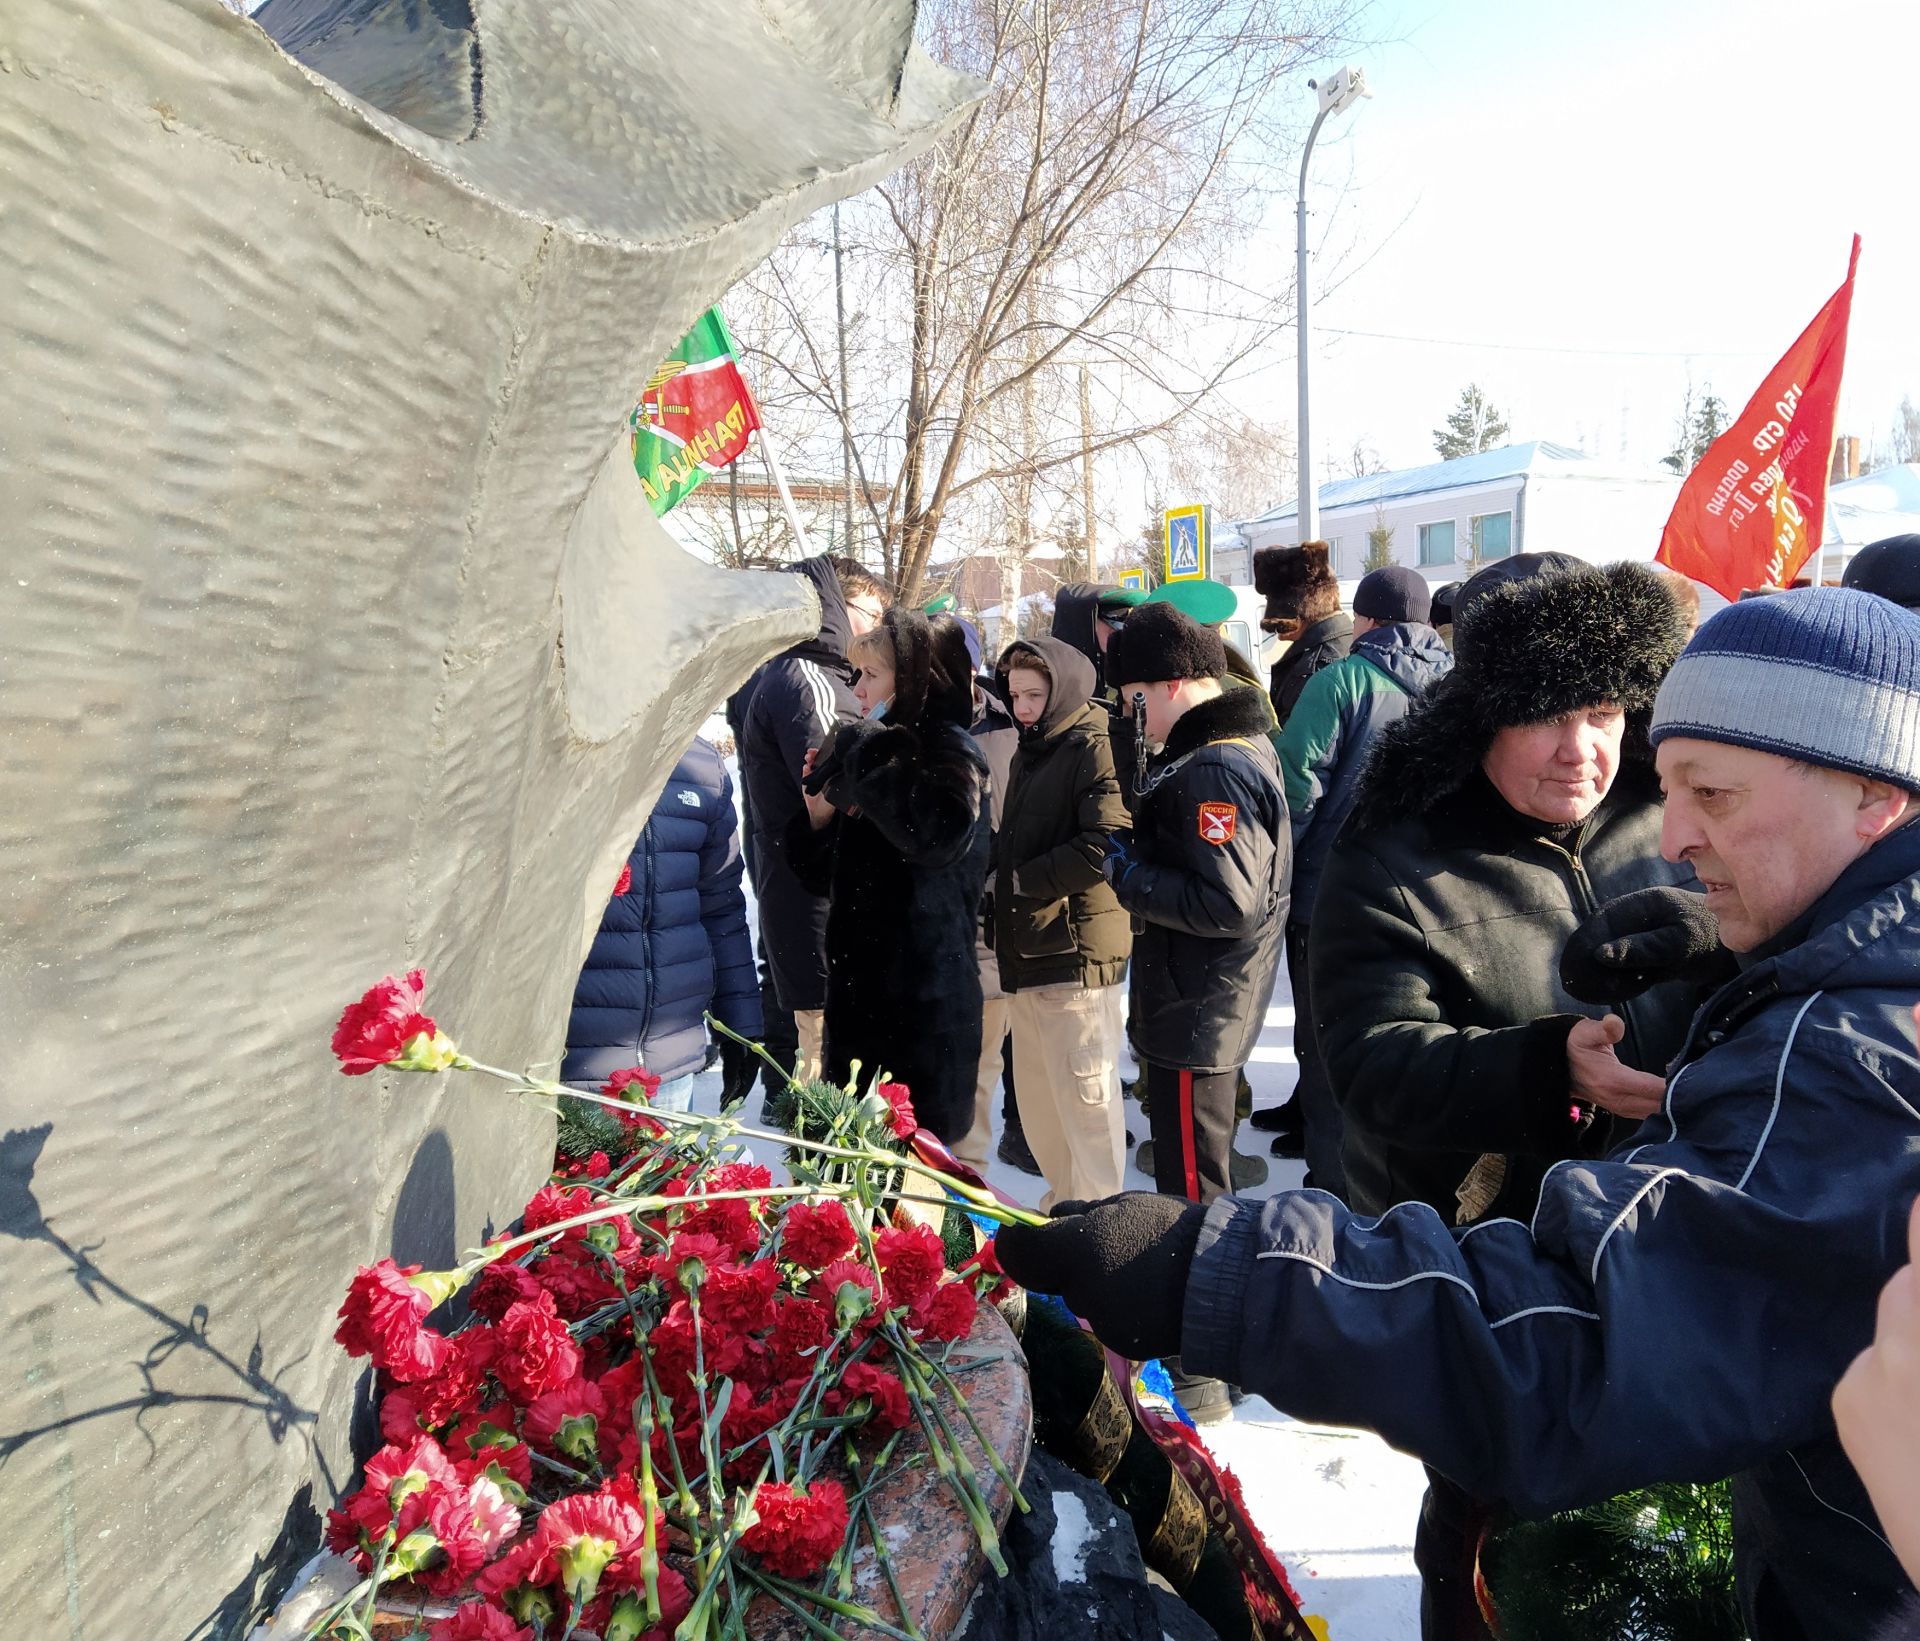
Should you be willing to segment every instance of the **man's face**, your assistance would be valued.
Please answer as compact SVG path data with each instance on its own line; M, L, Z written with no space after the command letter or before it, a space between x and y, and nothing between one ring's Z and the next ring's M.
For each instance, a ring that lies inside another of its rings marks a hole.
M1094 622L1094 634L1098 650L1104 655L1107 651L1110 639L1116 627L1097 615Z
M1573 824L1585 819L1607 794L1616 773L1624 728L1624 715L1617 707L1603 704L1532 724L1499 729L1481 763L1486 775L1510 807L1534 819L1557 825Z
M885 612L885 604L876 594L850 594L846 599L846 604L852 636L858 637L870 632L879 626Z
M1912 812L1912 798L1885 783L1798 763L1767 752L1677 736L1662 742L1655 759L1665 797L1661 852L1668 860L1689 863L1706 889L1708 909L1717 917L1722 943L1735 952L1750 951L1772 938L1814 904L1852 861Z

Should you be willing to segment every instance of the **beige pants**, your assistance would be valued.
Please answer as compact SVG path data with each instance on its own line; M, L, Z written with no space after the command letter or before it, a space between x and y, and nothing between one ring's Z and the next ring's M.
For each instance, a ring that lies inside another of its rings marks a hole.
M952 1148L956 1157L984 1175L989 1159L997 1090L1003 1069L1002 1046L1009 1028L1009 997L986 997L983 1007L982 1048L977 1070L973 1123L969 1130Z
M1123 1025L1124 987L1086 988L1064 985L1017 992L1009 998L1017 1101L1025 1136L1050 1188L1040 1203L1043 1210L1057 1200L1091 1200L1111 1195L1121 1190L1124 1164L1124 1132L1118 1061Z
M794 1017L799 1044L797 1079L803 1081L816 1079L820 1076L823 1063L824 1009L816 1010L795 1010Z

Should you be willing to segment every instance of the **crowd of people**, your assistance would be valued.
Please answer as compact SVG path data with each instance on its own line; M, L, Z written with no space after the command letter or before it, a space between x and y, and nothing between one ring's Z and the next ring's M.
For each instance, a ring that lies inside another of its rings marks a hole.
M1064 1299L1117 1352L1168 1361L1181 1402L1204 1423L1249 1390L1302 1417L1374 1429L1430 1467L1416 1543L1425 1637L1484 1636L1474 1562L1489 1521L1568 1508L1661 1480L1732 1480L1738 1597L1753 1641L1896 1634L1920 1564L1920 1304L1908 1258L1920 1252L1920 826L1920 537L1862 551L1843 585L1743 599L1699 626L1692 585L1650 566L1521 553L1438 592L1400 566L1367 574L1345 610L1321 544L1262 552L1255 569L1282 660L1261 680L1193 589L1062 588L1049 635L1017 639L989 661L965 621L902 606L852 560L822 556L794 567L820 598L819 632L758 669L729 704L745 808L741 827L718 755L697 741L661 799L580 981L565 1076L591 1080L610 1056L678 1081L709 1054L688 997L807 1077L885 1074L908 1084L920 1124L981 1170L996 1126L1043 1177L1049 1225L1001 1232L1000 1261L1018 1282ZM1238 1198L1244 1076L1285 958L1295 1015L1296 1093L1251 1120L1308 1165L1305 1189ZM1126 1193L1122 1044L1138 1065L1155 1192ZM752 1067L723 1036L725 1098L745 1098ZM758 907L758 976L747 943L743 863ZM695 926L684 987L665 956ZM785 1083L766 1072L767 1117L777 1122Z

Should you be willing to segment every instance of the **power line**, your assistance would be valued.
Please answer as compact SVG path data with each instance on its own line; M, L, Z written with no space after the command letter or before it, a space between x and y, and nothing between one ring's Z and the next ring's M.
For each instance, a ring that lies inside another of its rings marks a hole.
M1648 350L1574 347L1433 337L1342 328L1331 326L1315 326L1323 334L1482 350L1567 355L1661 359L1692 359L1715 358L1747 359L1761 356L1760 350L1718 350L1714 349Z

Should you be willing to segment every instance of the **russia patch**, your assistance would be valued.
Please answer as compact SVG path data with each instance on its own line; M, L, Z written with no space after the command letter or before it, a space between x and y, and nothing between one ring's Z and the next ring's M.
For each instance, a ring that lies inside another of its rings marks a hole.
M1198 833L1202 840L1214 846L1223 846L1231 842L1235 834L1237 819L1237 806L1229 803L1210 802L1199 804L1197 821Z

